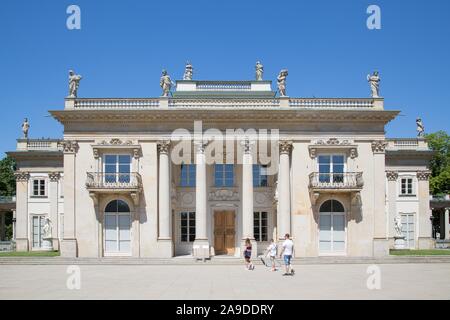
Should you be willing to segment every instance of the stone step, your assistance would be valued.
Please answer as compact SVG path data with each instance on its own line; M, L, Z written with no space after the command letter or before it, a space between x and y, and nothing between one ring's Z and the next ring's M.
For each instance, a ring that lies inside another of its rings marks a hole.
M187 257L179 258L143 258L121 257L91 258L42 257L0 257L0 265L95 265L241 265L244 263L242 258L228 257L214 257L210 260L202 261L197 261L192 258ZM296 258L292 260L292 265L337 264L388 264L411 263L450 263L450 256L389 256L380 258L366 257L323 257L301 258ZM262 265L261 259L253 259L254 265Z

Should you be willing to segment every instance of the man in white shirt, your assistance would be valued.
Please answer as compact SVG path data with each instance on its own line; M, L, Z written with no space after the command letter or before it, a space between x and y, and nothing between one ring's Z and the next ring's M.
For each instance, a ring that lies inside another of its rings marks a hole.
M286 273L282 275L294 275L295 271L293 269L291 265L291 259L293 255L294 251L294 244L292 240L291 241L290 236L291 235L287 234L285 236L285 240L282 245L282 249L280 255L280 259L284 254L284 260L286 269Z

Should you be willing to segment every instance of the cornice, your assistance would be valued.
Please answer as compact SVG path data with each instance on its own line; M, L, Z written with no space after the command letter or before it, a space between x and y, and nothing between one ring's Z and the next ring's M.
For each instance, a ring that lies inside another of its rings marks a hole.
M366 122L380 122L387 123L395 118L400 111L370 110L301 110L293 108L289 110L281 109L248 110L240 109L209 109L199 108L197 109L167 109L163 110L159 109L139 110L57 110L49 111L52 116L63 124L78 122L122 122L126 123L133 122L190 122L197 120L220 122L272 122L276 121L283 122L347 122L351 121Z

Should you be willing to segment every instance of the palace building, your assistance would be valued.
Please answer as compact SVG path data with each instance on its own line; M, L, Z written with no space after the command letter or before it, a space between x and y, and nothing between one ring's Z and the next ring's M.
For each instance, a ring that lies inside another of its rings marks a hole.
M163 96L155 98L78 98L76 92L80 76L61 110L51 110L50 114L64 126L64 138L52 140L24 138L18 140L16 150L7 153L17 161L16 182L15 242L18 251L39 250L53 248L66 257L91 257L120 256L164 258L185 255L202 259L222 255L241 257L244 239L251 239L255 255L265 250L270 240L281 241L287 232L293 237L296 258L335 255L366 257L387 255L399 238L405 248L434 248L429 201L429 161L432 154L424 138L390 139L385 138L385 124L395 119L399 112L384 109L384 100L375 93L369 98L295 98L286 96L284 79L278 79L281 96L259 75L255 81L216 81L178 80L172 94L170 82L162 80Z

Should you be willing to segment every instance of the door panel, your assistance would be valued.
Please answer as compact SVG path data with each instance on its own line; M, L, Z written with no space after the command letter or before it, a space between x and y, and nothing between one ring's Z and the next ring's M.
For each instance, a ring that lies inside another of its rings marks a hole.
M234 254L235 250L235 216L234 211L216 211L214 217L214 245L216 254L226 254L230 255Z

